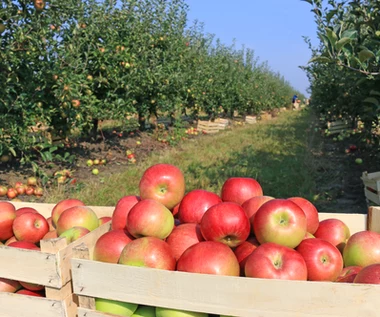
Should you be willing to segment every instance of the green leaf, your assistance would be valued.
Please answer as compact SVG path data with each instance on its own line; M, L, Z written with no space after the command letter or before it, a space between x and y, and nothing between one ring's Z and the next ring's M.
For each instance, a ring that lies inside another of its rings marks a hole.
M353 39L346 37L341 38L336 44L336 47L339 52L346 44L347 44L353 41L351 40Z
M328 23L329 23L331 19L338 11L339 10L330 10L326 15L326 19Z
M324 56L317 56L310 59L308 63L316 62L323 63L328 63L333 61L329 58Z
M11 147L9 148L8 149L15 158L17 156L15 151L14 148Z
M363 49L363 50L359 52L359 59L361 62L365 62L367 60L371 58L374 58L375 56L375 54L371 51L367 49Z
M357 37L357 31L355 30L346 30L343 32L341 37L344 38L346 37L352 39L356 39Z
M370 93L370 95L380 96L380 91L371 90Z
M376 104L374 105L379 106L379 102L376 98L372 97L369 97L365 99L364 98L363 102L371 103L372 104Z
M329 28L325 28L326 32L326 34L331 44L332 45L334 46L338 39L337 35L336 34L333 30Z

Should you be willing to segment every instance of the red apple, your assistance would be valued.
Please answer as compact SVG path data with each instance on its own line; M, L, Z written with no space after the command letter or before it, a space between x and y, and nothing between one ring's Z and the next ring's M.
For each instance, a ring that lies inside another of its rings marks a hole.
M307 220L307 232L314 234L318 228L319 224L319 216L318 211L314 205L308 200L304 198L300 197L290 197L292 198L287 198L298 205L304 212L306 216Z
M52 210L52 212L51 214L53 226L56 227L58 219L63 212L64 211L72 207L79 206L85 206L85 205L81 200L75 199L66 199L57 203Z
M254 233L258 241L262 244L268 242L272 242L292 248L294 248L302 241L305 236L307 227L307 220L305 214L301 208L290 200L284 199L272 199L263 204L256 213L253 221Z
M129 233L121 229L117 230L112 230L102 235L96 242L94 247L93 256L93 260L98 261L112 263L118 263L119 258L121 253L126 245L134 239Z
M367 266L361 269L357 274L353 282L354 283L375 284L380 284L380 263L376 263Z
M245 264L248 257L260 244L259 243L255 237L249 237L248 239L234 249L234 253L239 263L240 267L240 275L243 276L245 275Z
M17 197L18 194L15 188L9 188L7 192L7 197L10 199L15 199L13 198Z
M178 218L178 215L180 203L179 203L171 210L174 217L177 218Z
M274 243L269 242L259 245L248 257L245 264L245 276L249 277L262 278L292 280L307 280L307 269L305 261L301 254L291 248Z
M18 185L20 186L16 186L15 188L18 195L24 195L26 190L26 186L24 185Z
M88 229L83 227L79 227L77 226L68 229L60 234L59 237L62 238L66 238L67 244L69 244L75 241L89 233L91 231Z
M174 228L170 235L167 237L166 241L170 247L173 255L177 261L183 253L185 251L191 246L201 241L205 241L201 233L199 224L193 223L185 223L181 224Z
M222 186L221 195L222 200L226 202L235 202L241 205L247 200L253 197L258 196L263 196L263 191L261 186L256 180L252 178L238 177L231 177L226 180Z
M204 190L199 189L195 189L186 194L183 198L179 206L178 214L178 218L181 223L200 223L203 216L206 211L212 206L222 202L221 198L216 194L212 192Z
M117 203L113 212L112 217L112 223L111 225L113 230L122 229L126 229L127 221L128 214L133 206L138 202L141 200L139 196L135 196L131 195L129 196L125 196L120 199Z
M58 237L65 231L73 227L82 227L86 228L90 231L94 230L94 229L98 228L99 224L99 220L97 216L94 211L90 208L86 206L75 206L70 208L63 211L59 217L56 225Z
M354 280L359 271L363 268L359 266L350 266L343 268L343 269L338 277L335 282L352 283L353 283Z
M106 216L99 218L99 226L100 226L108 222L112 221L112 217Z
M38 213L38 212L35 208L27 207L23 207L16 210L16 216L19 216L25 213Z
M47 233L45 235L42 239L43 240L55 239L58 238L57 232L56 230L52 230Z
M375 232L369 231L362 231L355 233L347 240L346 245L343 251L343 257L345 266L359 266L364 267L376 263L380 263L380 234Z
M243 208L239 204L232 202L223 202L209 208L203 216L200 225L201 231L204 238L209 241L219 241L231 247L236 247L245 241L248 237L250 233L250 225L249 220Z
M174 208L183 198L185 191L185 180L182 171L176 166L169 164L156 164L145 170L140 180L139 187L141 199L151 199L156 200L164 205L169 209Z
M275 198L268 196L255 196L245 201L242 205L242 206L248 217L250 221L252 233L253 233L253 222L254 216L259 208L266 202Z
M23 288L24 288L31 291L41 291L45 289L46 288L42 285L20 281L19 282Z
M26 191L25 189L25 194L29 196L34 194L34 187L30 186L27 186Z
M330 219L326 219L321 221L317 230L314 234L315 237L328 241L334 245L342 252L347 241L350 236L350 231L348 227L344 222L338 219L332 218Z
M232 250L226 245L222 243L213 241L203 241L189 247L182 255L177 262L177 270L180 271L205 274L209 274L233 276L239 276L240 272L240 269L238 261Z
M7 240L4 244L4 245L8 245L13 242L17 241L16 237L14 236L13 236Z
M33 291L26 289L21 289L17 291L16 294L23 295L33 296L38 297L45 297L44 292L42 291Z
M36 250L40 251L40 248L34 244L30 242L26 241L16 241L11 243L7 245L10 247L19 248L23 249Z
M6 240L10 238L14 235L12 227L14 219L16 218L16 213L14 205L8 202L2 201L0 203L0 241L2 241Z
M20 283L17 281L4 278L0 278L0 293L3 292L13 293L20 289L21 287Z
M170 210L161 203L152 199L146 199L139 202L133 206L128 215L127 222L127 229L130 234L136 238L147 236L156 237L160 239L164 239L167 238L174 228L174 218Z
M36 177L29 177L27 180L27 185L30 186L35 186L37 185L37 181Z
M29 212L16 217L13 223L13 231L15 236L18 241L25 241L33 243L39 242L45 235L49 230L49 225L47 221L41 214Z
M126 245L121 253L118 264L120 264L144 267L168 270L175 271L176 262L169 245L164 241L155 237L143 237L134 240L130 242Z
M55 227L53 225L51 216L50 218L49 216L46 220L48 221L49 227L49 231L51 231L55 230Z
M2 197L6 196L8 189L6 186L0 186L0 197Z
M316 237L312 234L308 232L306 232L304 239L314 238Z
M308 272L308 280L313 281L335 281L340 274L343 268L343 259L341 254L339 250L334 245L327 241L322 239L314 238L316 239L306 239L302 241L296 249L303 257L305 260Z

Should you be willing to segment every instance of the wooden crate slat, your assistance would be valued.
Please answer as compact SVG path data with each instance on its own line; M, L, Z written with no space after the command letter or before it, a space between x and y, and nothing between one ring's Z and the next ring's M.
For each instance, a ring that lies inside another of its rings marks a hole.
M380 206L380 195L378 194L376 194L370 191L366 188L364 190L365 193L365 197L370 201Z
M248 124L253 124L257 123L257 117L255 116L246 116L245 122Z
M224 277L213 275L176 272L103 263L94 261L73 259L73 275L74 291L78 294L162 307L167 307L186 310L238 316L250 316L260 310L266 317L265 312L294 314L292 316L313 316L312 314L323 316L343 316L347 317L368 316L377 316L378 310L376 304L380 290L380 285L357 285L341 283L321 282L310 282L275 280L238 277Z
M364 192L366 199L378 205L380 205L380 172L371 173L365 172L363 172L361 179L362 179L364 186Z

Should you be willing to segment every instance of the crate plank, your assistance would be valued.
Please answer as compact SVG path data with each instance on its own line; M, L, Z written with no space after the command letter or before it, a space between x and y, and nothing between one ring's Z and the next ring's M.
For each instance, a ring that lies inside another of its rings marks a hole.
M247 124L253 124L257 123L257 117L255 116L246 116L245 121Z

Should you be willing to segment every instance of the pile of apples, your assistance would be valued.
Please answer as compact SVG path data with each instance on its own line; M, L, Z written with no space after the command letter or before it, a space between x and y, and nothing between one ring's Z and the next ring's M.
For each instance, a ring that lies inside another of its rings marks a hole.
M282 199L264 195L261 185L253 178L232 177L226 180L219 195L209 191L197 189L185 193L185 180L182 171L171 164L157 164L148 168L143 174L139 184L139 196L132 195L123 197L118 201L112 216L111 230L99 238L94 247L93 260L119 264L186 272L255 278L362 283L380 283L380 234L368 231L357 232L351 236L348 226L339 219L328 219L320 221L317 209L310 201L301 197L293 197ZM96 299L96 308L102 312L132 316L138 305L102 299ZM156 316L168 317L176 316L176 309L164 314L156 311ZM182 316L207 316L207 314L180 311Z
M10 247L40 251L40 241L43 240L64 237L70 243L85 235L111 219L111 217L103 217L99 218L92 209L86 206L82 201L75 199L67 199L56 204L51 213L50 217L46 218L34 208L28 207L24 207L16 209L12 203L5 201L0 202L0 254L2 245ZM0 292L9 292L34 296L45 297L45 287L41 285L12 280L5 278L0 278Z
M22 182L16 182L14 186L9 187L5 186L0 186L0 197L5 197L5 196L10 199L13 199L21 195L26 195L30 196L33 195L39 198L43 196L43 190L42 188L38 186L38 182L36 178L37 177L28 177L26 184Z

